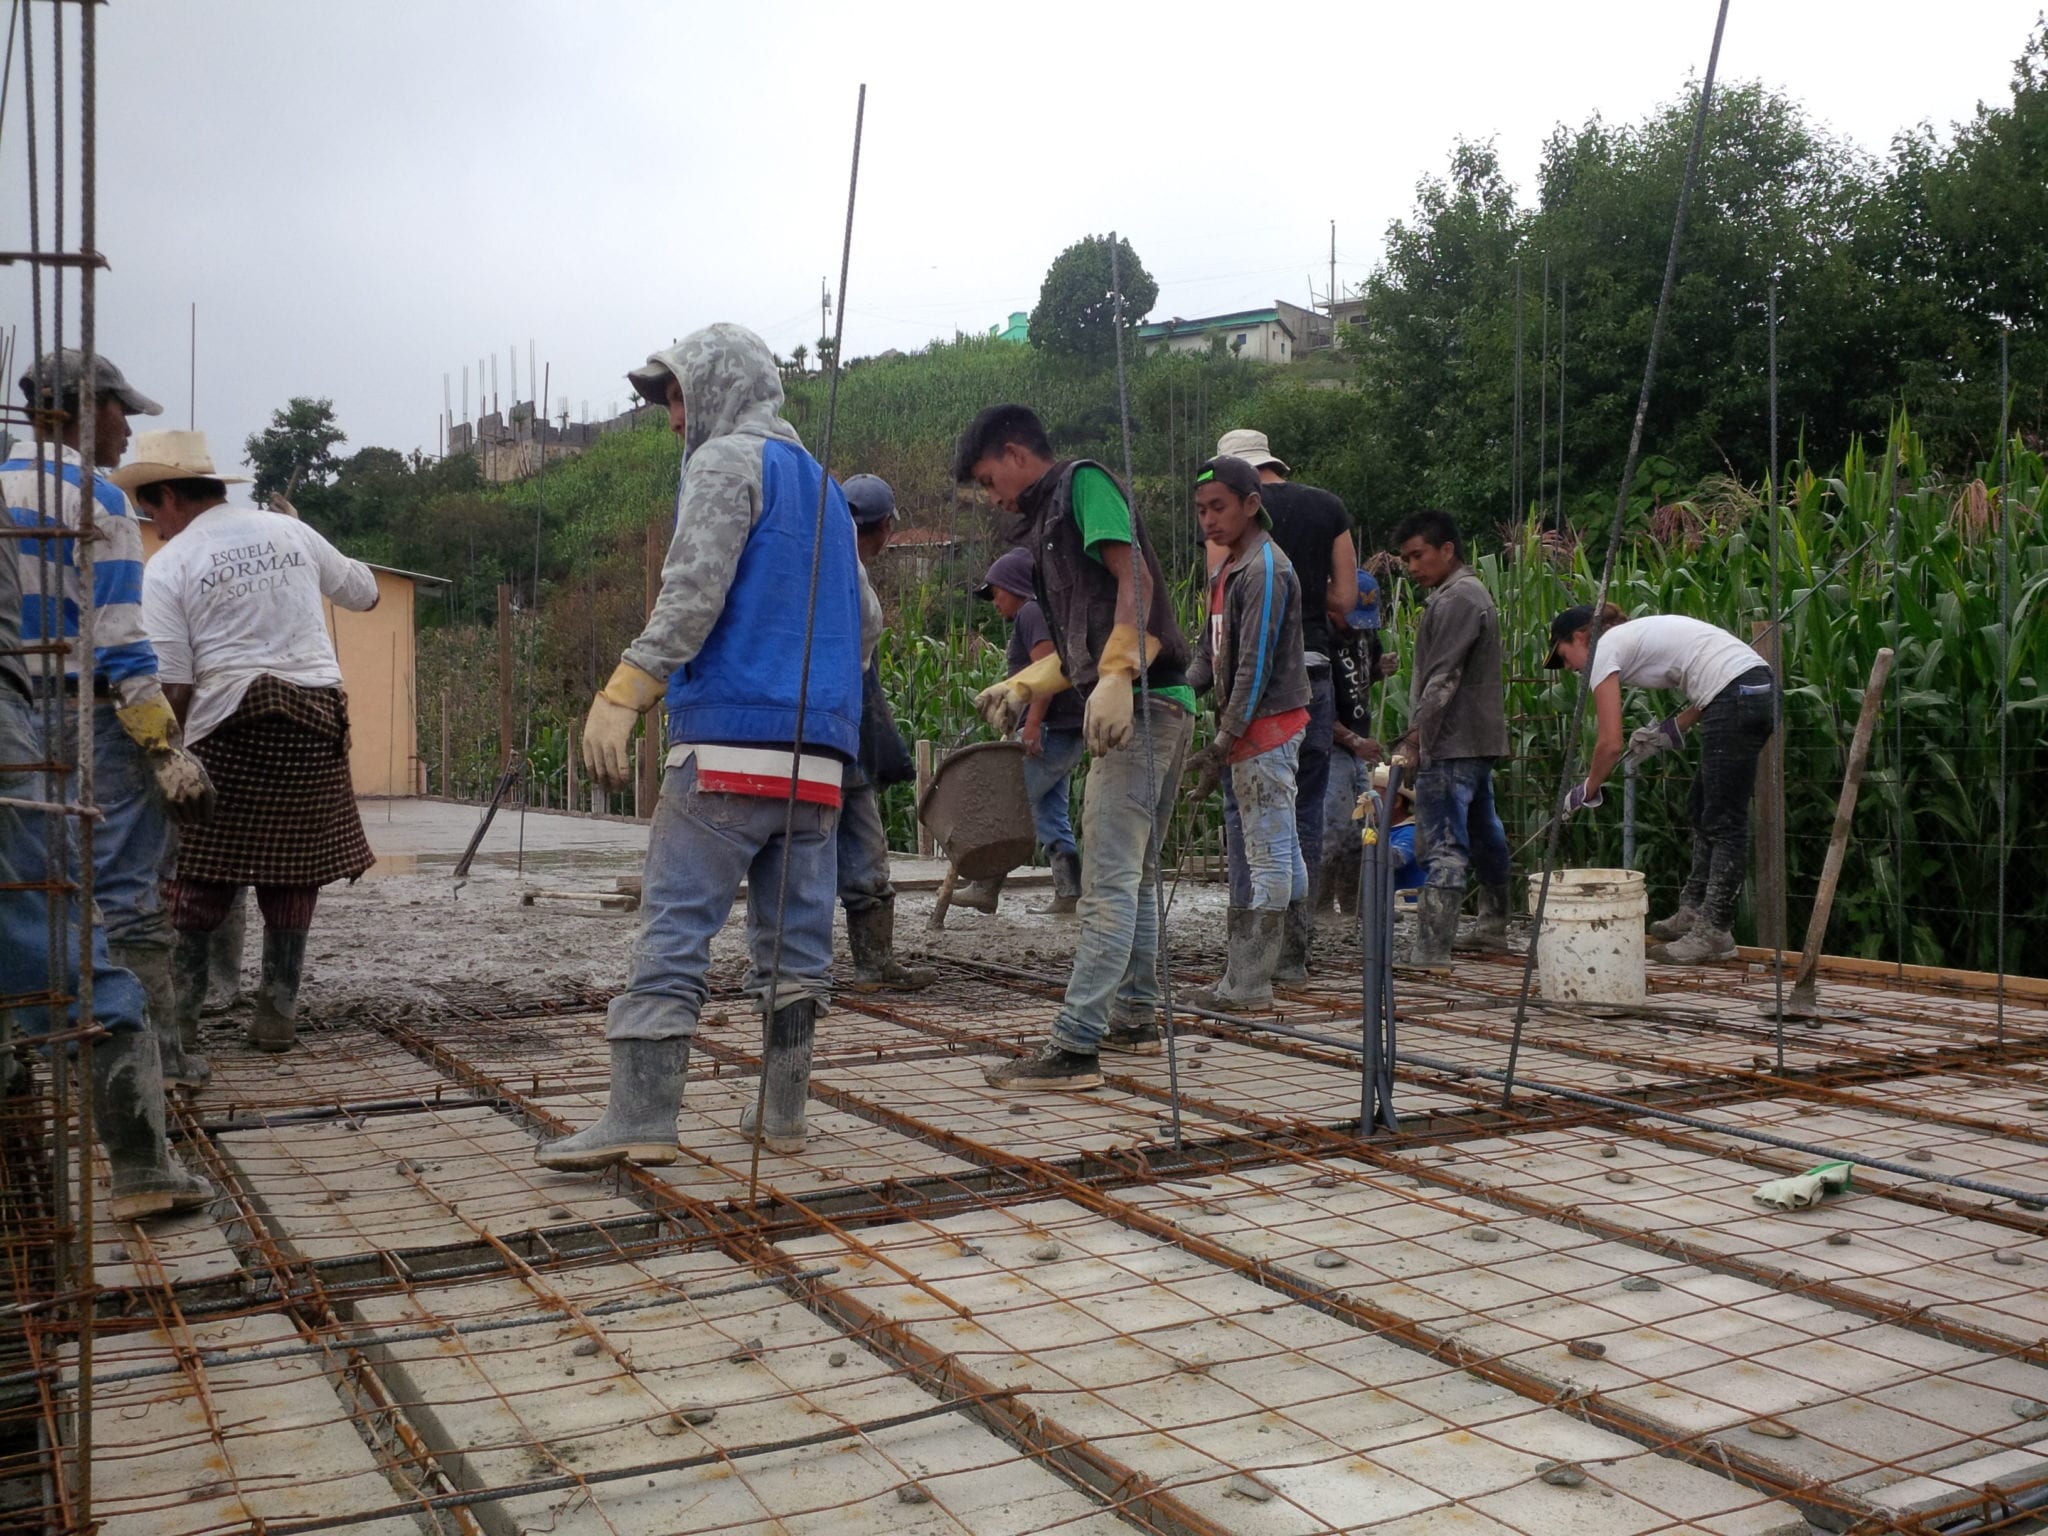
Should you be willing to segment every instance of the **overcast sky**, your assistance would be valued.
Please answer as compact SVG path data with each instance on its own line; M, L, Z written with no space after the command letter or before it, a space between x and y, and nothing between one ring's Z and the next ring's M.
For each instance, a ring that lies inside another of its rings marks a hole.
M850 356L986 328L1034 302L1046 265L1080 235L1120 228L1161 284L1156 315L1215 313L1323 292L1335 219L1339 285L1360 282L1421 177L1441 170L1454 137L1496 138L1508 171L1526 190L1548 129L1596 113L1625 122L1676 96L1704 64L1714 15L1710 0L1414 4L852 4L354 0L117 0L100 11L99 103L100 347L167 408L158 425L186 425L188 305L198 303L197 421L223 461L291 395L331 396L351 444L434 449L444 373L460 379L496 351L500 402L530 393L529 339L573 416L606 414L626 397L621 375L653 348L714 319L753 325L780 352L818 337L820 277L837 271L857 84L870 88L845 335ZM1759 79L1797 94L1827 127L1878 151L1903 124L1967 119L1980 99L2004 100L2039 0L1734 0L1721 64L1724 79ZM24 96L18 67L0 135L1 246L26 246ZM30 329L25 269L0 268L1 322ZM37 0L38 53L48 46L51 6ZM36 81L45 122L50 98L47 55Z

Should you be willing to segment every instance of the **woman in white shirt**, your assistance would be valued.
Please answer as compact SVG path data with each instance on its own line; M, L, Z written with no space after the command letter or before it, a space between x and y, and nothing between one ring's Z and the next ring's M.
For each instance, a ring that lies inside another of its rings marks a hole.
M1716 626L1677 614L1630 619L1611 603L1603 608L1597 654L1592 643L1593 605L1568 608L1552 621L1549 667L1586 671L1596 716L1596 744L1585 779L1566 794L1562 815L1601 803L1605 780L1626 755L1639 762L1683 744L1687 730L1699 723L1703 755L1688 798L1694 837L1693 860L1677 912L1648 930L1660 943L1650 957L1667 963L1696 964L1735 956L1731 927L1746 867L1749 811L1760 753L1778 724L1777 688L1769 665L1755 650ZM1680 691L1686 703L1678 712L1623 738L1622 687Z

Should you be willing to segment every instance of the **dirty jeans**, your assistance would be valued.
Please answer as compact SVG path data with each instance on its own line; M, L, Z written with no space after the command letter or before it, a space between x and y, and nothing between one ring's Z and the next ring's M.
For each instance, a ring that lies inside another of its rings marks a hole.
M1113 1001L1131 1013L1155 1010L1159 999L1158 962L1160 939L1155 896L1161 844L1173 807L1192 724L1189 715L1172 703L1156 698L1137 711L1132 736L1126 747L1091 758L1081 833L1087 848L1078 913L1081 931L1065 996L1050 1035L1054 1046L1092 1056L1097 1052Z
M1346 748L1337 748L1331 755L1323 805L1321 899L1326 903L1334 892L1345 910L1350 910L1359 881L1362 852L1360 841L1361 823L1352 820L1359 796L1370 790L1372 767Z
M725 924L743 879L749 887L747 935L752 963L748 988L765 1000L775 944L775 902L786 862L789 880L776 1006L830 995L832 909L836 887L836 809L805 803L796 806L794 838L784 843L785 799L698 791L693 760L667 771L659 797L644 872L642 926L634 947L628 989L610 1002L606 1035L611 1040L687 1039L694 1033L704 997L711 939Z
M169 949L175 940L169 915L161 895L161 871L168 856L171 828L147 758L116 719L114 700L101 697L93 705L94 794L102 812L93 832L94 900L104 920L109 944ZM75 760L78 725L75 699L66 699L63 711L63 739L57 752L44 751L49 760Z
M1037 840L1049 855L1077 851L1070 815L1071 775L1084 756L1085 748L1079 728L1043 728L1041 752L1037 757L1026 755L1023 761L1026 790L1031 806Z
M1299 740L1299 759L1295 770L1294 807L1298 843L1311 888L1321 865L1324 831L1323 798L1333 763L1334 698L1331 674L1327 668L1310 671L1309 721ZM1244 852L1234 778L1227 775L1224 781L1225 842L1230 905L1241 908L1253 907L1250 876Z
M0 807L0 998L25 994L48 995L53 981L50 965L49 896L46 892L8 888L45 881L48 870L45 817L37 813ZM0 797L46 800L44 776L25 771L24 765L41 760L30 702L12 686L0 681ZM93 1018L110 1032L143 1028L144 999L140 985L130 971L109 964L105 924L95 923L92 934ZM63 960L54 981L64 993L75 995L79 980L78 946L79 906L74 897L63 902ZM47 1007L15 1009L15 1019L28 1034L41 1035L54 1028ZM65 1025L77 1022L76 1007L67 1010Z
M1776 690L1770 669L1759 666L1728 684L1703 710L1698 720L1702 747L1701 763L1689 793L1689 814L1694 834L1692 866L1682 894L1682 903L1700 911L1710 927L1726 932L1732 925L1746 869L1750 805L1761 751L1777 726Z
M1248 910L1279 913L1308 894L1308 876L1297 831L1295 771L1302 740L1300 734L1287 742L1228 765L1239 813L1239 844L1247 872Z
M1468 882L1468 871L1476 870L1482 888L1506 886L1511 878L1511 858L1505 832L1495 808L1492 784L1493 758L1440 758L1421 768L1416 783L1416 819L1428 869L1426 885L1462 893Z
M890 878L889 852L877 787L858 774L848 771L836 832L837 874L837 895L849 913L872 909L893 902L895 894Z

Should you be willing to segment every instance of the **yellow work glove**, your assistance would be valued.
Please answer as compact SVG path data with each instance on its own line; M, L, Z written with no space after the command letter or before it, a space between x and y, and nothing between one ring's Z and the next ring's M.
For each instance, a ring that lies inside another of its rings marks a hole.
M985 721L998 735L1006 737L1014 732L1036 699L1055 695L1071 686L1061 667L1058 655L1054 652L979 693L974 705Z
M1138 672L1158 654L1161 642L1155 637L1145 636L1145 660L1139 661L1138 627L1121 623L1114 628L1098 663L1098 680L1085 706L1083 732L1088 752L1099 755L1127 746L1132 734L1134 709L1133 688Z
M630 742L637 719L663 697L666 684L631 664L621 662L603 689L595 696L585 722L582 758L593 780L609 789L621 789L632 781Z
M154 777L171 816L182 824L201 824L210 819L215 799L215 789L203 764L182 746L182 731L173 709L159 687L151 686L135 695L132 702L115 708L116 718L130 738L147 754Z

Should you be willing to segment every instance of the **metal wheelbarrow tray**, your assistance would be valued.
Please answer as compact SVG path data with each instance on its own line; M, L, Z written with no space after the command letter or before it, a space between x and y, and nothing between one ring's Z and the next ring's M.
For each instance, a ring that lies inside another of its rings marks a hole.
M929 926L941 930L957 881L994 880L1031 861L1037 843L1024 777L1022 745L1012 741L974 744L947 755L921 797L917 809L919 820L931 833L949 861Z

